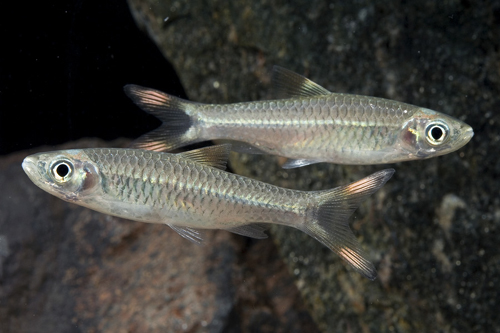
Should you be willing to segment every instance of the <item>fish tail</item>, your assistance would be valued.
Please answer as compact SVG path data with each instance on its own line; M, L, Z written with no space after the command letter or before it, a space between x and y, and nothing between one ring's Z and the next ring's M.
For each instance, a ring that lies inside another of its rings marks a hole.
M312 217L300 228L305 232L329 248L345 260L357 271L371 280L375 279L377 275L374 265L368 260L366 255L348 225L348 219L357 207L371 195L381 188L392 176L396 170L392 169L387 169L375 173L367 177L348 185L335 188L330 190L315 192L313 193L316 204L312 211Z
M194 103L175 97L157 90L129 84L124 87L124 91L133 102L143 110L161 120L163 123L160 127L136 139L132 144L132 148L144 149L155 151L169 151L192 143L199 142L193 127L193 119L187 112L189 105Z

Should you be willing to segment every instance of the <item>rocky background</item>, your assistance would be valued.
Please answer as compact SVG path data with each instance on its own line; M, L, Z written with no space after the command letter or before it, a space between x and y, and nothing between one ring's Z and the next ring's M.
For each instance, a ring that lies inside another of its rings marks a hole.
M363 94L394 99L441 111L462 119L473 127L476 135L468 145L455 153L429 160L392 165L397 173L385 186L355 213L351 226L378 269L379 277L373 283L357 274L326 248L298 231L277 226L271 230L273 240L255 241L223 232L213 232L203 247L192 245L165 227L118 220L71 205L49 196L33 186L18 165L28 151L3 158L0 170L0 322L13 331L38 331L41 327L58 331L135 331L246 332L303 331L400 332L433 331L467 332L500 331L500 251L497 246L500 217L499 111L500 103L500 2L436 1L359 1L348 3L337 1L151 1L127 0L138 25L155 42L176 71L188 97L193 101L221 103L271 98L270 73L275 63L304 75L332 91ZM321 164L294 170L280 170L280 157L232 154L232 171L278 185L304 190L325 189L357 179L386 166L345 166ZM123 142L81 141L66 146L107 145L120 146Z

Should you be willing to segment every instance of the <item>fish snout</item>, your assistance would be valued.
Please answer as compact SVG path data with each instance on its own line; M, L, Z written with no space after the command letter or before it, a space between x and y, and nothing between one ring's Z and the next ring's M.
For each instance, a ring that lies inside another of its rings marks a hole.
M32 181L39 186L38 183L44 178L46 162L40 159L40 157L37 154L28 156L24 159L22 163L22 167L25 172Z
M464 126L464 133L462 137L462 140L464 145L470 141L474 135L473 129L469 125L465 125L467 126Z
M39 160L33 156L28 156L23 160L22 165L22 167L25 172L28 176L34 175L36 171L37 160Z

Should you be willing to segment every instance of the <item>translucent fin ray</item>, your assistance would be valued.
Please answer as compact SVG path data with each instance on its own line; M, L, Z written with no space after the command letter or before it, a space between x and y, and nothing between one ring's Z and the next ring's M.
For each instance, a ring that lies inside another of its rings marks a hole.
M263 232L268 228L264 225L255 223L253 224L246 225L225 229L223 229L230 232L244 236L245 236L258 239L264 239L268 238L268 235Z
M145 134L134 141L131 147L134 148L158 151L167 151L196 142L192 139L187 138L185 134L192 126L192 119L186 112L186 105L193 103L167 94L157 90L129 84L124 87L125 94L138 106L143 110L161 120L164 123L157 129Z
M301 167L313 164L315 164L321 162L316 160L298 159L287 159L285 163L282 166L283 169L289 169Z
M226 170L227 162L231 148L231 144L223 144L221 145L216 145L197 149L185 152L178 154L178 155L196 162L218 168L222 170Z
M394 169L387 169L375 173L356 182L330 190L315 192L317 204L313 220L305 224L301 229L308 234L319 241L341 257L346 261L357 271L371 280L375 279L377 275L376 269L368 259L366 254L361 247L348 225L348 219L361 202L365 200L379 189L391 178L394 173Z
M273 92L277 98L308 97L314 96L331 94L331 92L305 77L294 72L279 66L274 66L273 69L272 82Z
M216 143L224 143L231 144L231 150L239 153L256 154L267 154L266 152L248 143L247 143L240 141L231 140L225 139L219 139L214 141L216 141Z
M186 239L196 244L201 244L203 240L203 233L201 230L187 227L181 227L170 224L167 225L172 228L175 231L181 236Z

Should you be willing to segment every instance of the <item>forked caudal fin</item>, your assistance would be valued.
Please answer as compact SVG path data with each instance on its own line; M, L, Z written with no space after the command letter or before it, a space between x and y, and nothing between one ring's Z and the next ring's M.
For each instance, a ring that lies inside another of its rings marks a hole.
M145 111L161 120L163 123L160 127L140 137L132 143L132 148L144 149L155 151L168 151L193 143L197 142L196 138L189 138L187 134L188 130L192 127L192 118L185 112L188 105L193 103L167 94L160 91L135 85L125 85L124 90L128 97L138 106Z
M317 201L317 205L313 212L313 216L311 220L303 225L302 230L329 248L345 260L357 271L371 280L375 279L377 275L375 268L369 260L348 225L348 219L356 208L365 200L379 189L391 178L395 171L394 169L387 169L375 173L369 176L348 185L335 188L331 190L314 192Z

